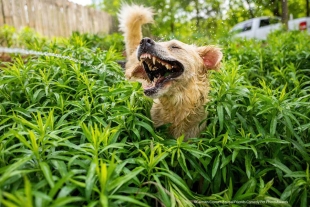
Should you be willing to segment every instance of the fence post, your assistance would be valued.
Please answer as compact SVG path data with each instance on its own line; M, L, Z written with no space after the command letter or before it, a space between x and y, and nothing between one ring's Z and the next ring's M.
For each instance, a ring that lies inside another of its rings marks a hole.
M111 19L109 15L104 12L95 10L94 8L86 7L67 1L69 0L0 0L0 25L7 24L19 29L23 27L28 26L44 36L60 36L67 37L71 35L73 31L78 31L82 33L109 33L111 25Z

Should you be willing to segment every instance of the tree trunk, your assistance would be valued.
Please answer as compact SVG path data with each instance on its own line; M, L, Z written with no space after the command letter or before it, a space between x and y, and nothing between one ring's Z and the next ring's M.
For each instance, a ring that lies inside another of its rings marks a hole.
M286 32L288 29L288 4L287 0L282 0L282 23L284 24Z
M282 16L280 14L279 7L280 1L278 0L271 0L273 7L272 11L274 16Z
M199 1L197 0L195 0L195 4L196 16L196 26L198 29L200 25L200 21L199 14L200 13L199 6Z
M170 26L171 33L174 34L174 23L175 22L171 21Z
M252 9L251 8L249 0L246 0L247 3L249 7L249 11L251 18L255 18L255 16Z
M309 17L310 15L310 8L309 6L310 2L309 4L310 0L306 0L306 16Z
M175 26L175 19L174 14L175 16L174 9L174 1L170 0L170 5L169 3L170 9L170 29L172 34L174 34Z

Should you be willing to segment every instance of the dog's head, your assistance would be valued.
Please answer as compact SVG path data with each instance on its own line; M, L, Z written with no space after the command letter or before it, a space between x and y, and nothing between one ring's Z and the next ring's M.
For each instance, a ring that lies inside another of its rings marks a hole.
M186 86L188 82L200 76L205 75L208 69L218 69L222 58L222 54L219 48L212 46L197 47L193 45L189 45L176 40L173 40L165 42L156 42L150 38L147 37L142 39L137 49L136 57L131 57L129 61L130 63L126 72L126 76L130 79L134 79L142 83L145 95L146 95L152 98L158 98L164 95L172 96L175 91L173 90L180 90Z

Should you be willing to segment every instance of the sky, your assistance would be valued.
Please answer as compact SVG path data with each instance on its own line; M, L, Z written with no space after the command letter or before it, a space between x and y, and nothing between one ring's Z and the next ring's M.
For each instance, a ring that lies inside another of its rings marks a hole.
M92 3L92 1L90 0L70 0L68 1L72 2L82 5L88 5Z

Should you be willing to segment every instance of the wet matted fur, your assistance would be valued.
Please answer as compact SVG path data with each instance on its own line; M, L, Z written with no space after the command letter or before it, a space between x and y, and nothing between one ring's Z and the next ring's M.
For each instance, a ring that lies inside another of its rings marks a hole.
M156 42L150 38L142 36L142 24L153 23L153 9L138 5L123 5L119 13L120 29L124 34L127 58L125 68L125 74L127 79L141 82L145 95L155 99L151 111L151 117L156 127L166 124L170 124L169 130L172 136L176 138L184 134L186 139L193 137L198 137L200 133L205 127L205 122L201 123L206 119L207 114L204 107L208 100L209 84L207 71L211 69L218 70L220 66L220 62L222 58L222 53L219 48L212 46L206 46L198 47L194 45L186 44L177 40L172 40L164 42Z

